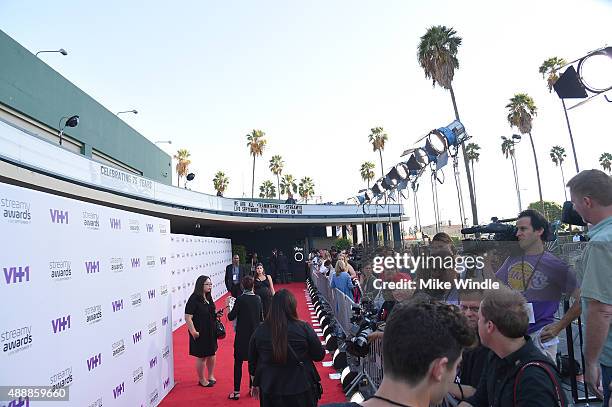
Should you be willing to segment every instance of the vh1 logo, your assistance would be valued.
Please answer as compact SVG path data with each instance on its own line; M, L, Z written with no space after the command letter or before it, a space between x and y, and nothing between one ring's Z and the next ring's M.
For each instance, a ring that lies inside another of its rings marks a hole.
M19 398L11 401L7 406L8 407L28 407L30 406L29 401L29 397L24 398L20 397Z
M24 282L24 276L26 282L29 281L29 275L30 267L28 266L23 267L21 266L15 267L3 267L4 275L6 284L12 284Z
M71 319L70 315L65 316L67 317L61 317L51 321L52 322L53 332L54 334L68 329L70 328L70 319Z
M113 394L115 400L118 397L125 391L124 382L122 382L122 383L113 389Z
M118 300L114 301L112 303L113 312L115 312L119 311L123 309L123 299Z
M150 368L152 368L156 366L157 364L157 356L156 356L150 360Z
M154 232L154 225L152 224L148 224L147 222L146 227L147 232Z
M99 261L87 261L85 263L87 274L96 273L100 271Z
M155 298L155 289L151 290L148 290L148 298L151 299Z
M53 223L68 224L68 211L63 211L55 209L49 209L52 222Z
M110 225L111 229L121 230L121 220L118 218L110 218Z
M88 370L90 371L95 368L102 364L101 355L101 353L97 354L99 355L95 355L89 358L87 361Z
M133 343L135 344L141 340L142 336L142 331L139 331L134 334L133 335Z

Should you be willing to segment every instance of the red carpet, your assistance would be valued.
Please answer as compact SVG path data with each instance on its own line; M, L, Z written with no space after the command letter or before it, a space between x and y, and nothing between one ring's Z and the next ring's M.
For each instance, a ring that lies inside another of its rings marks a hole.
M188 355L188 333L185 325L173 333L174 351L175 377L176 385L160 405L165 406L224 405L233 406L259 406L258 400L248 397L248 377L247 362L243 366L243 374L240 401L228 400L228 396L233 390L233 350L234 332L230 322L224 315L223 322L227 330L227 337L219 342L214 374L217 380L216 386L209 388L204 388L197 385L197 375L195 369L195 358ZM346 399L341 387L340 380L329 380L329 374L337 372L332 367L326 368L320 363L315 363L321 377L324 391L320 404L345 401ZM310 315L305 298L305 283L293 283L274 286L278 289L285 288L290 290L296 297L298 304L298 313L301 319L311 323ZM217 305L224 306L226 301L224 296L217 301ZM331 360L332 355L328 354L324 360Z

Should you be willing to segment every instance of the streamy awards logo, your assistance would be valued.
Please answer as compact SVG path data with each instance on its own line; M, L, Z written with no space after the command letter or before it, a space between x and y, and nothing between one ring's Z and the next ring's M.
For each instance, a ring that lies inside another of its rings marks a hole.
M8 198L2 198L0 201L0 211L2 211L2 216L7 222L12 223L28 224L31 223L32 216L30 210L31 206L29 202L27 201L16 200Z
M89 325L99 322L102 320L102 306L100 305L96 305L85 308L85 323Z
M0 344L1 344L3 353L10 355L29 349L32 345L33 341L32 332L32 325L28 326L25 326L0 332Z
M111 272L118 273L123 272L124 270L123 258L119 257L112 257L114 258L110 258L110 268Z
M65 387L69 387L73 382L72 367L68 367L68 368L60 370L60 371L50 376L50 380L51 390L54 391Z
M82 212L83 218L83 224L85 228L92 230L99 230L100 226L99 215L94 212L90 212L84 211Z
M67 260L58 260L49 262L50 277L52 281L62 281L71 279L72 275L71 262Z
M112 344L112 351L113 357L117 357L123 354L124 353L126 348L125 343L123 339L120 339Z

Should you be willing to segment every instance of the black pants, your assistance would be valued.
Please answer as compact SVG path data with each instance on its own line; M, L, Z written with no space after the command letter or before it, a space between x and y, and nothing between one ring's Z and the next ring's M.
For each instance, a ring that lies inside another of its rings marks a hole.
M242 366L244 361L235 358L234 365L234 391L239 393L240 389L241 382L242 376ZM251 378L249 374L249 389L252 385Z
M278 272L278 281L281 283L289 283L287 275L288 271L287 269L279 269Z
M294 395L278 395L266 394L264 393L260 394L260 407L285 407L289 406L294 407L316 407L317 403L316 403L312 394L310 391Z

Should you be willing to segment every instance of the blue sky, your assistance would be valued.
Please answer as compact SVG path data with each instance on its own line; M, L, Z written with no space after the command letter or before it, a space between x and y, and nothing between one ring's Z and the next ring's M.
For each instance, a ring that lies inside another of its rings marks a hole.
M312 177L323 201L342 201L364 187L357 170L365 159L375 162L380 175L379 161L368 142L370 127L383 126L390 137L383 156L386 169L400 161L401 152L430 130L450 123L454 119L449 95L426 80L415 56L419 38L431 24L453 26L463 38L454 85L462 121L482 150L475 172L481 220L515 215L517 208L510 162L502 158L500 136L514 133L507 125L505 106L514 93L529 92L539 108L533 131L542 177L544 199L564 201L559 170L553 166L548 153L553 144L564 146L568 153L566 176L573 174L569 139L559 99L547 89L537 70L543 60L553 55L573 59L612 41L612 2L584 0L490 2L480 1L379 2L363 1L199 1L172 3L157 1L85 3L74 1L5 1L0 1L0 28L31 51L65 48L70 55L44 54L40 58L112 111L138 109L139 115L121 115L122 119L152 141L172 139L173 144L160 146L170 154L180 148L190 149L196 178L191 188L213 194L212 177L220 169L231 177L227 196L250 195L252 161L246 147L246 134L255 128L266 131L268 143L263 159L257 159L256 188L265 178L275 181L267 166L271 155L282 154L289 174ZM602 97L570 112L581 168L597 168L597 157L604 151L612 152L612 139L607 128L612 108ZM538 200L532 152L526 139L517 149L523 203ZM446 183L440 187L442 219L458 220L455 188L450 168L444 169ZM422 178L419 197L423 224L433 223L429 180ZM468 202L467 183L463 177L464 197Z

